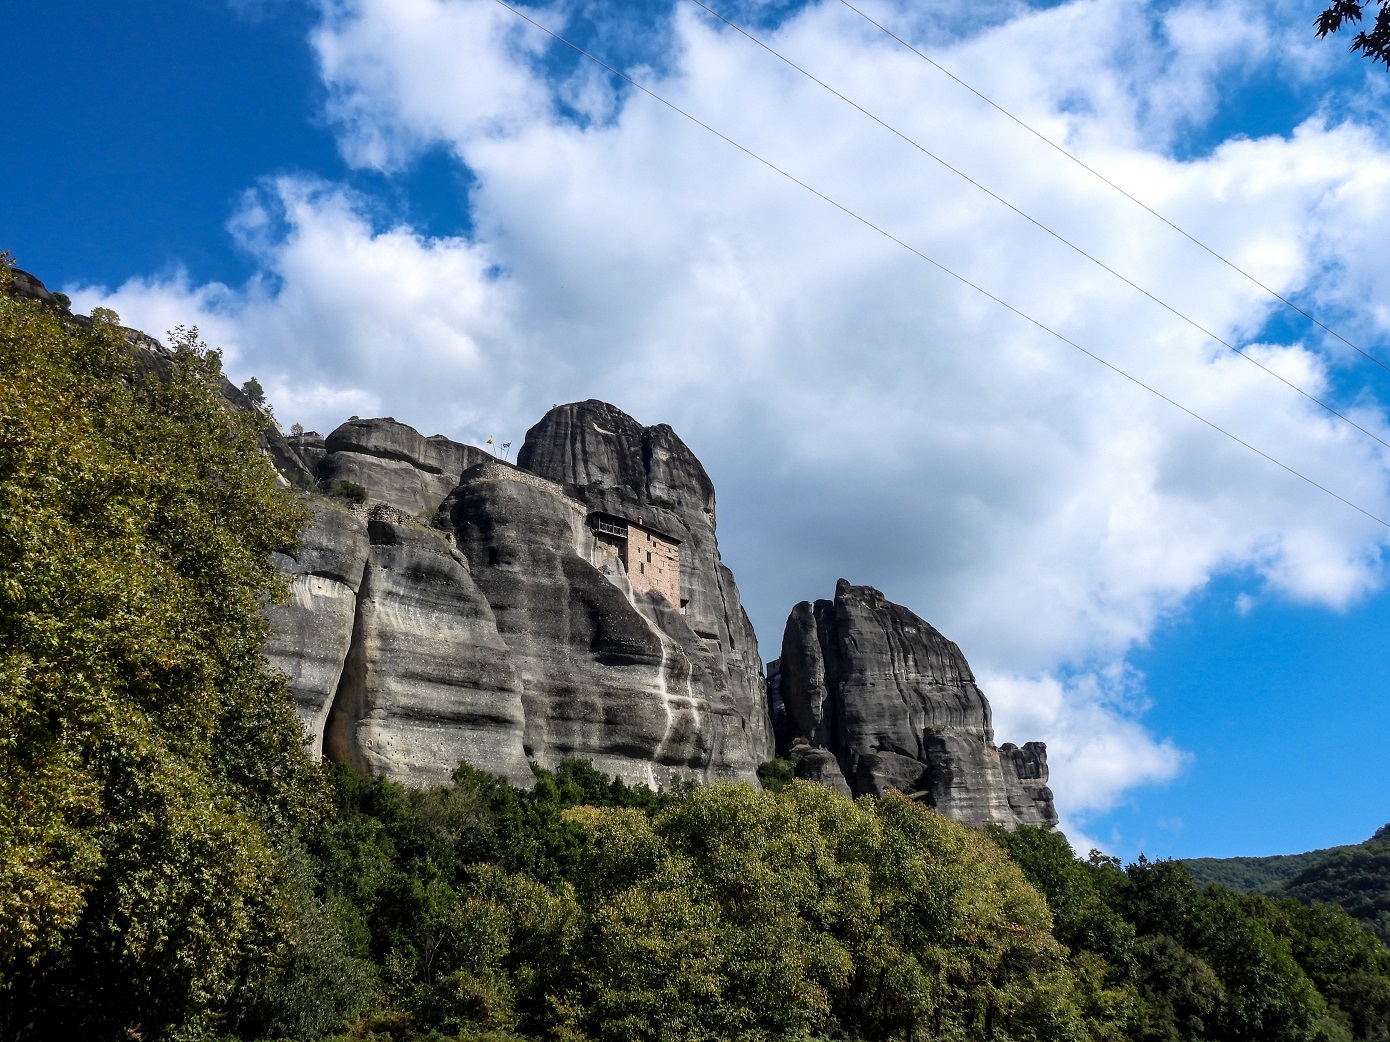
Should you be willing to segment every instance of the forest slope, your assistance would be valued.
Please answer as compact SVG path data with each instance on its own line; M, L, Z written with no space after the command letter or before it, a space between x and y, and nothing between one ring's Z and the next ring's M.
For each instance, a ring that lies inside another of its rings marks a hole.
M1235 890L1294 898L1306 904L1326 903L1340 906L1390 944L1390 825L1385 825L1363 843L1313 851L1294 855L1280 855L1260 858L1191 859L1181 862L1200 884L1220 884Z

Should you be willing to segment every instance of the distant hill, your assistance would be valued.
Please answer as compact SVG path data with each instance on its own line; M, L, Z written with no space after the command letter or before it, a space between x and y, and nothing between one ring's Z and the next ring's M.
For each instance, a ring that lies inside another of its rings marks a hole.
M1200 885L1217 884L1239 891L1275 894L1302 872L1317 863L1325 856L1345 850L1354 849L1356 844L1343 847L1325 848L1304 853L1258 857L1204 858L1189 859L1181 862Z
M1201 885L1218 884L1234 890L1289 897L1306 904L1326 903L1339 905L1390 945L1390 824L1385 825L1369 839L1359 844L1322 849L1300 854L1251 857L1189 859L1181 862Z

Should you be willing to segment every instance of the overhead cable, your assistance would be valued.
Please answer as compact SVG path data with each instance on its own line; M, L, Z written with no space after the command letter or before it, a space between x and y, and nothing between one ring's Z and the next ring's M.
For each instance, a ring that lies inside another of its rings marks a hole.
M839 0L843 5L1026 131L1076 164L1219 261L1280 302L1385 371L1390 372L1390 366L1359 346L1312 314L1254 276L1104 175L1071 152L1003 107L847 0Z
M1117 366L921 251L745 146L543 24L505 0L493 0L499 5L552 38L650 97L836 209L1039 329L1071 347L1213 430L1385 528L1390 529L1390 521L1380 517L1185 406Z
M790 59L771 46L701 0L688 0L900 139L1058 241L1215 342L1231 351L1320 407L1325 411L1386 448L1390 448L1390 442L1364 427L1319 397L1286 378L1248 353L1168 303L989 188Z

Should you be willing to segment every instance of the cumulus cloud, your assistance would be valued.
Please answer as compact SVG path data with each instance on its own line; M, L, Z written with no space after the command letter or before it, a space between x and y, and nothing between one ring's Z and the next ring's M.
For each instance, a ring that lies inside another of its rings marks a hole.
M1050 769L1055 790L1066 795L1059 805L1061 826L1079 852L1106 845L1088 837L1085 830L1089 816L1111 809L1140 778L1156 783L1173 778L1189 759L1170 739L1155 741L1134 718L1146 707L1142 695L1142 679L1118 664L1071 677L999 675L980 677L990 693L996 715L1003 713L1027 733L1047 734Z
M346 157L357 164L384 169L398 169L422 143L442 140L464 145L477 135L510 133L548 112L550 97L522 60L540 47L543 36L494 3L447 3L436 0L323 0L321 24L312 36L322 79L329 92L327 115L344 129L340 140Z
M230 225L263 273L243 288L140 279L117 289L69 288L80 305L106 304L146 329L196 321L226 346L232 371L259 376L283 418L327 430L349 414L390 413L433 434L515 440L553 403L593 396L613 401L645 422L671 422L705 462L721 490L721 540L770 659L792 602L831 594L837 576L878 586L958 640L988 686L1001 739L1049 741L1060 799L1077 829L1139 784L1170 779L1184 762L1177 745L1143 728L1142 681L1128 673L1125 656L1216 575L1242 570L1263 578L1252 594L1344 606L1381 584L1385 529L977 294L663 106L592 72L558 72L547 41L491 0L333 0L313 37L344 154L357 164L391 172L425 148L447 147L473 174L470 234L449 239L376 222L371 201L305 177L272 179L248 196ZM1307 70L1280 42L1288 27L1229 5L1078 0L1041 11L991 6L972 28L886 1L872 9L971 82L1284 293L1365 316L1358 330L1377 336L1390 317L1369 304L1385 298L1389 152L1369 128L1315 118L1287 137L1229 140L1193 159L1173 158L1175 134L1210 117L1222 76L1253 61ZM842 204L1202 416L1377 515L1390 513L1387 451L1027 223L695 8L679 1L671 13L669 54L641 74L652 89ZM819 2L765 28L776 48L1210 330L1247 343L1267 326L1273 307L1267 295L1006 121L836 2ZM1308 338L1250 345L1250 354L1312 394L1334 396L1359 425L1390 441L1384 410L1341 352ZM558 5L536 15L560 28L567 11Z

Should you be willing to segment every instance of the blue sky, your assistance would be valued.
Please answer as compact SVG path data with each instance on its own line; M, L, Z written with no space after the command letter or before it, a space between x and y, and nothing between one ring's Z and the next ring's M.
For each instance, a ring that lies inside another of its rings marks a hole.
M0 245L50 285L154 333L196 321L238 377L259 376L283 420L327 430L350 414L391 414L430 433L516 441L552 402L603 396L648 423L671 422L703 459L720 489L720 536L769 660L792 602L831 595L836 577L877 585L961 642L994 702L1001 740L1048 739L1067 829L1126 856L1258 855L1357 841L1390 818L1377 752L1389 742L1385 531L969 293L678 117L544 41L490 0L195 0L180 5L67 4L60 26L33 4L8 12L0 52L16 97L0 135ZM904 3L882 0L866 10L1388 362L1386 73L1309 34L1316 3ZM529 10L743 143L1231 431L1381 516L1390 515L1390 461L1384 446L1349 430L1028 227L680 0L656 5L577 0ZM1388 379L987 110L839 5L738 2L719 9L1088 250L1387 440Z

